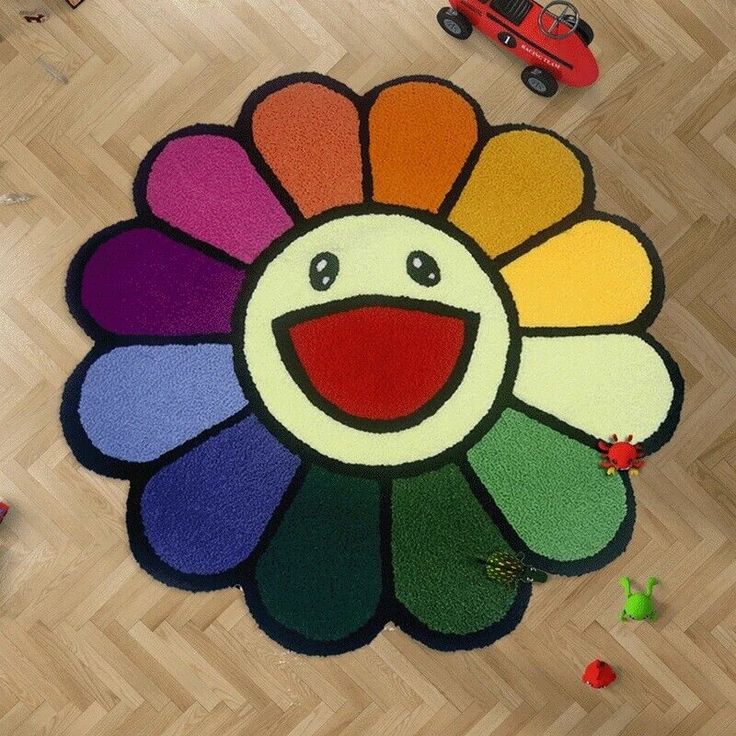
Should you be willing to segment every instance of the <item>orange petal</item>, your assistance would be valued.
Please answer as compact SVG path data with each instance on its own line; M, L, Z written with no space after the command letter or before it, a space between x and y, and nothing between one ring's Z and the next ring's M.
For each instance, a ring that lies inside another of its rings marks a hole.
M557 222L580 206L584 198L585 176L580 161L572 149L550 134L530 129L518 129L498 134L487 142L473 171L450 214L449 220L475 239L489 255L496 256L515 247L531 236Z
M475 110L469 101L452 88L438 81L408 81L389 86L379 92L369 114L369 150L373 187L373 199L378 202L402 205L437 212L461 170L478 139L478 123Z
M253 112L251 125L254 142L264 159L304 215L309 217L333 207L362 201L362 159L359 138L359 114L353 102L341 93L324 85L311 81L292 83L272 93L257 105Z

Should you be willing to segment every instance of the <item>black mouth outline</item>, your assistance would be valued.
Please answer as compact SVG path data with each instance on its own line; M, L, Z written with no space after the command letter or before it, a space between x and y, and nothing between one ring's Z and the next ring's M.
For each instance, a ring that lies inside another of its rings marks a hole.
M480 318L480 314L438 302L407 297L394 297L382 295L360 295L316 305L312 305L285 313L273 320L272 328L281 358L291 377L310 402L329 416L342 424L357 429L374 433L397 432L417 425L436 412L452 396L463 380L475 346ZM297 355L289 333L290 328L308 320L354 310L361 307L391 307L462 319L464 326L463 345L453 370L444 385L431 399L411 414L391 420L379 420L357 417L344 411L324 398L313 385Z

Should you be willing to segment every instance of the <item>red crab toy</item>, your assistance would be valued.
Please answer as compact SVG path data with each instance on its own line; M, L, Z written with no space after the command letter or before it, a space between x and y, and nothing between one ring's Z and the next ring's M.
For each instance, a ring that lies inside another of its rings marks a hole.
M612 434L610 443L600 439L597 446L601 452L602 459L600 463L601 467L606 468L607 475L611 475L618 471L630 471L630 475L637 475L639 470L644 464L644 459L645 454L640 443L632 444L633 435L629 435L622 441L618 439L617 434Z
M594 688L602 688L612 683L616 678L616 674L609 664L601 660L597 659L586 666L582 677L582 681Z

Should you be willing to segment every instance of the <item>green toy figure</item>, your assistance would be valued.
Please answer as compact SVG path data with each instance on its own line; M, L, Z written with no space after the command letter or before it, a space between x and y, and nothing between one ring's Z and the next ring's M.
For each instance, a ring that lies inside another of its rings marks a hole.
M652 621L656 620L656 612L652 600L652 590L657 583L657 579L653 577L648 578L646 592L631 593L631 582L627 576L620 579L620 584L624 589L626 596L626 600L625 605L620 615L620 620L623 621L627 618L639 621L647 619Z

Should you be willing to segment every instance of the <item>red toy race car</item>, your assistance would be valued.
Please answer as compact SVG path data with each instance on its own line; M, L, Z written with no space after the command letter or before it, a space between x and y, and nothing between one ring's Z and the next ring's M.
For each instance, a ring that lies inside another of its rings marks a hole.
M450 0L451 7L444 7L437 14L438 22L447 33L458 39L468 39L474 26L484 34L530 65L523 70L521 77L525 86L538 95L550 97L557 91L559 82L576 87L584 87L593 84L599 76L597 61L588 47L594 35L590 26L582 20L576 7L565 0L551 0L544 7L532 0Z

